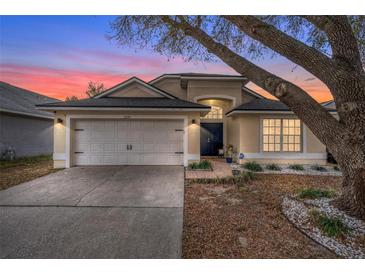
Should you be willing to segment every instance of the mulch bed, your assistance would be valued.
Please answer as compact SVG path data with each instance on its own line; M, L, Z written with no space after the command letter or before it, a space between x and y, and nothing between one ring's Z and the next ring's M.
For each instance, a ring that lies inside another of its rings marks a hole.
M20 164L16 166L4 167L0 168L0 191L16 185L26 182L53 172L57 171L57 169L53 169L53 160L47 160L45 161L41 161L33 163L25 164Z
M301 189L311 187L340 191L341 177L317 176L283 175L258 175L255 180L240 188L235 185L197 184L187 183L185 190L183 247L183 258L338 258L335 254L308 238L293 226L284 216L281 211L281 202L284 195L297 193Z

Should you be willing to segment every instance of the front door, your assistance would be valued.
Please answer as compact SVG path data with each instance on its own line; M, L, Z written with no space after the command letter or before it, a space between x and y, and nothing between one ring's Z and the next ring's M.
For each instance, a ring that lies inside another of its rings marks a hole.
M202 123L200 124L201 130L200 137L201 151L201 155L204 156L218 156L218 150L223 148L223 123Z

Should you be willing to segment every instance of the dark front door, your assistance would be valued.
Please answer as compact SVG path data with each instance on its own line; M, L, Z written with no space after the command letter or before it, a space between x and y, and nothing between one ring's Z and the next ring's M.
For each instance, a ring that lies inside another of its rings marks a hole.
M202 123L200 124L201 130L200 137L201 151L201 155L204 156L218 156L218 150L223 148L223 124L221 123Z

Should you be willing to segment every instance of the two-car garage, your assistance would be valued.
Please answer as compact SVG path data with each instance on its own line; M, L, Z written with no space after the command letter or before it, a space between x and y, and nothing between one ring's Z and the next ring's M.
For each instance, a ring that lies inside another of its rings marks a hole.
M77 119L73 121L73 130L71 145L72 165L184 165L184 120L166 119L167 120L144 119Z

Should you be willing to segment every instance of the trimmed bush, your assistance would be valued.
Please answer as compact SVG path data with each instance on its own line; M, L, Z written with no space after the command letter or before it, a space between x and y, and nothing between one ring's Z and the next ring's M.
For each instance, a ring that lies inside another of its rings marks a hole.
M198 169L211 170L212 168L211 162L210 162L207 160L202 160L204 161L196 162L189 164L189 168L193 170L196 169Z
M276 164L268 164L270 165L266 165L266 169L274 171L281 171L281 167Z
M350 229L342 222L342 220L336 217L328 217L325 215L317 211L312 211L311 214L315 223L321 230L324 234L330 237L339 237L349 233Z
M299 171L303 171L304 169L303 165L297 164L292 164L294 165L289 165L289 168L295 170Z
M314 170L322 172L324 172L328 170L324 167L318 165L314 165L310 168L313 170Z
M334 192L329 190L324 190L312 188L307 188L309 189L304 189L300 191L298 197L303 199L308 198L308 199L325 198L330 198L334 196Z
M243 167L249 170L256 172L262 172L263 170L262 166L256 162L252 161L253 162L247 162L243 164Z

